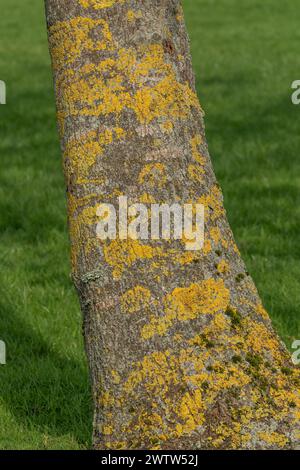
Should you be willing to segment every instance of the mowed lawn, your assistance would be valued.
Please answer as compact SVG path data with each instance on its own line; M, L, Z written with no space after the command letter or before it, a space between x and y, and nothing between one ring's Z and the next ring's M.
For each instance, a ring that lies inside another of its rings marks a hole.
M7 105L0 108L0 337L7 345L7 366L0 366L0 449L71 449L88 448L91 444L92 410L87 370L81 334L81 316L76 296L70 280L69 253L66 223L65 196L60 152L56 130L53 91L42 0L0 0L0 79L7 83ZM275 1L271 0L185 0L184 4L190 36L199 97L207 115L206 122L208 141L217 176L223 188L228 215L241 251L275 324L289 348L293 339L300 338L300 249L299 240L300 218L300 131L300 108L291 104L291 82L300 78L300 39L299 16L300 0Z

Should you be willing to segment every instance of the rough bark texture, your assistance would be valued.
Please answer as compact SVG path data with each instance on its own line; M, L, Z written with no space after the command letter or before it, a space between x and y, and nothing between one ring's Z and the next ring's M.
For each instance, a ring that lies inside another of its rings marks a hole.
M299 443L300 400L299 395L299 371L290 368L290 356L274 332L254 285L241 259L226 218L220 189L214 175L204 134L203 114L196 95L187 35L180 0L46 0L49 43L53 66L58 117L66 178L74 282L78 291L84 318L85 343L90 367L95 407L94 430L95 449L243 449L296 448ZM118 204L118 195L128 195L130 202L200 203L205 205L205 245L202 251L187 252L182 242L117 240L102 242L96 239L97 206L100 202Z

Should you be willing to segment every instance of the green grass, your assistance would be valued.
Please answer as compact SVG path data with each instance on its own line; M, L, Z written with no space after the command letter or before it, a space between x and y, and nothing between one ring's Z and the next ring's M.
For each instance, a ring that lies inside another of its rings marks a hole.
M81 317L76 296L69 277L68 247L64 187L55 121L54 101L42 0L0 0L0 78L7 83L7 106L0 106L0 143L1 161L0 184L0 338L6 341L8 354L6 366L0 366L0 449L77 449L90 447L92 414L88 377L81 333ZM273 0L185 0L184 4L190 35L199 96L206 113L207 136L217 176L223 188L228 215L240 248L264 301L282 337L289 346L293 338L300 338L299 308L300 304L300 247L298 241L300 222L299 187L300 107L292 106L290 99L292 81L300 78L299 21L300 0L277 2Z

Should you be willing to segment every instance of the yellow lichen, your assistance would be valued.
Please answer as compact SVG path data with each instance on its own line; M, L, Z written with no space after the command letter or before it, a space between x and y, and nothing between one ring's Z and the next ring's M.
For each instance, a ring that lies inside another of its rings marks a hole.
M229 265L227 261L224 259L222 260L218 263L217 267L218 273L219 271L222 275L223 274L227 273L229 269Z
M165 184L166 180L165 171L165 167L163 164L159 163L152 163L150 164L146 164L140 172L138 180L139 184L143 184L147 183L148 185L152 187L155 185L163 186Z
M110 129L106 129L100 133L94 130L82 135L71 138L67 144L64 153L64 158L67 175L71 174L75 174L77 183L83 183L88 175L90 167L96 163L96 159L103 154L105 147L122 138L125 136L125 131L118 127Z
M261 432L259 433L258 434L259 438L263 440L265 442L272 445L273 444L275 448L282 447L283 447L287 444L288 440L286 436L282 434L275 432Z
M183 320L196 317L194 315L200 313L207 314L213 314L220 310L224 310L227 306L229 301L229 292L222 280L215 280L211 278L198 283L192 284L186 288L175 288L171 294L166 299L166 303L171 311L176 311L179 318Z
M200 411L203 410L203 403L201 391L198 389L193 392L189 392L185 393L180 402L179 407L178 415L183 424L177 424L176 429L177 435L178 437L184 434L189 434L194 431L197 427L202 425L205 421L204 414Z
M265 319L269 319L269 316L267 312L261 303L260 302L257 306L256 304L256 311L261 317Z
M208 193L200 197L197 202L199 204L203 204L205 208L206 213L209 213L209 211L213 211L210 215L210 220L214 221L224 215L223 199L222 194L218 186L214 185L210 189Z
M172 121L165 121L162 125L161 123L161 127L164 132L170 133L172 132L174 128L174 123L173 125Z
M96 240L88 231L97 221L97 217L96 213L97 209L97 205L91 201L96 196L92 194L84 198L77 198L70 194L69 193L68 202L69 228L71 243L71 248L72 266L73 272L76 272L77 267L77 259L81 249L82 249L86 255L91 249L95 247ZM85 237L85 244L82 243L82 237ZM85 207L86 203L90 203L90 206Z
M213 227L210 231L210 236L212 240L213 240L216 245L218 244L221 238L221 233L219 228L217 227Z
M108 426L104 426L102 431L104 435L106 435L107 436L112 434L113 433L113 429L112 426L106 425Z
M137 285L134 288L127 291L121 296L121 307L124 313L133 313L137 312L142 309L146 309L149 306L151 298L151 294L150 290L142 286Z
M108 264L113 267L113 274L115 278L119 278L126 267L130 266L138 260L151 259L155 254L155 250L151 247L143 244L136 240L132 240L128 239L123 241L119 240L113 240L104 246L103 250L105 259Z
M137 19L142 17L142 13L139 9L138 11L128 10L127 14L127 18L129 22L132 22Z
M140 203L149 204L154 204L156 202L154 197L151 194L147 193L143 193L139 198Z
M84 51L97 52L111 48L111 34L107 22L102 19L95 19L84 17L76 17L69 20L55 23L50 29L49 38L54 69L64 68L68 65L73 64L81 55ZM94 40L91 33L97 31ZM99 34L101 31L101 37Z
M203 250L204 255L206 255L210 253L212 249L211 245L211 241L206 239L205 241L204 239L204 243Z
M193 180L198 183L202 183L204 181L203 178L204 173L205 173L203 168L199 165L190 164L188 167L188 171L189 177Z
M121 379L121 378L118 372L114 370L111 373L113 381L113 383L118 384L120 383Z
M220 311L224 311L228 305L230 296L229 291L225 286L222 280L215 280L211 278L198 283L192 284L186 288L175 288L172 293L166 296L164 300L165 310L165 315L161 317L157 316L152 316L149 323L143 327L141 335L145 339L149 339L156 334L161 335L165 334L174 322L190 320L195 318L201 314L214 314Z
M79 0L80 4L85 8L102 9L111 7L116 4L118 3L119 4L124 3L125 0Z
M107 23L103 20L94 20L87 18L76 18L62 24L57 24L50 29L50 41L52 41L52 55L55 69L60 71L57 80L60 89L65 96L66 109L58 109L63 129L65 120L69 115L94 116L113 114L119 115L123 110L132 109L140 123L148 123L157 118L169 121L176 119L186 119L190 114L191 108L199 108L199 103L196 95L187 82L183 84L177 80L176 72L174 66L165 59L165 52L161 44L142 45L137 49L122 49L116 50ZM117 56L106 58L96 64L88 63L77 69L70 69L65 66L75 61L84 51L105 50L115 50ZM90 39L90 34L96 28L101 30L102 38L98 41ZM156 80L150 82L144 79L151 74L156 75Z
M190 143L192 151L192 155L194 159L195 160L201 165L205 165L206 161L205 157L201 154L199 150L199 146L203 143L202 138L200 134L196 134L191 140L191 143Z

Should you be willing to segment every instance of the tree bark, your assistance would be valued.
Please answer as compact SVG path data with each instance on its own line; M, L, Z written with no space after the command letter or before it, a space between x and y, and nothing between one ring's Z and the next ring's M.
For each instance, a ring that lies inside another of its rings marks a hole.
M290 355L275 333L252 280L243 263L226 218L221 192L213 171L206 143L202 110L197 99L183 12L179 0L46 0L46 12L56 94L57 111L67 189L73 277L79 296L84 319L84 335L91 376L95 409L94 420L94 448L99 449L247 449L298 448L300 435L299 370L291 367ZM205 243L201 251L186 251L183 241L98 240L96 234L98 203L111 203L117 206L119 195L126 195L131 203L202 203L205 207Z

